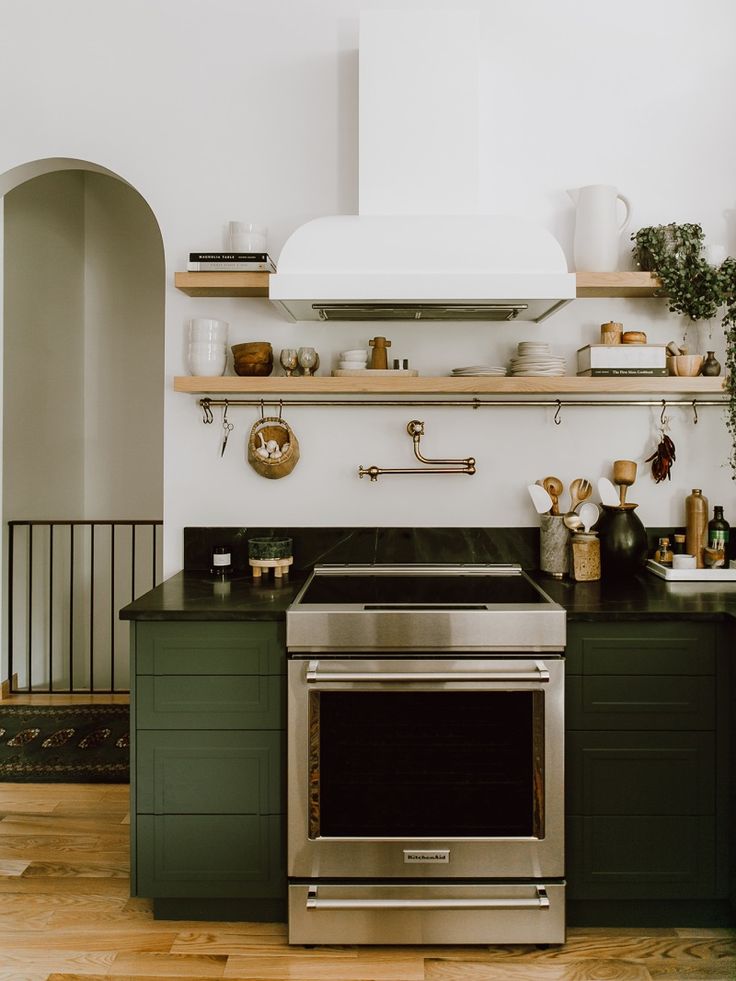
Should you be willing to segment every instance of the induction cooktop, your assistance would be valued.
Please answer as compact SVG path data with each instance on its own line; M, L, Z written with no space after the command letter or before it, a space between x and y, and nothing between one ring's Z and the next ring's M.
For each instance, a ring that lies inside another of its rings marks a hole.
M391 649L494 650L560 650L565 644L565 613L524 572L519 565L505 564L317 565L287 612L287 645L290 650L387 650Z

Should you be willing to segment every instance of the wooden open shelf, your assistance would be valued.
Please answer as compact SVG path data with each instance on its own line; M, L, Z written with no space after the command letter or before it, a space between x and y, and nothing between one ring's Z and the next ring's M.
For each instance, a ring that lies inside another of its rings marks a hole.
M269 297L269 272L176 272L174 278L175 287L190 296L196 297Z
M174 378L174 391L193 394L212 395L277 394L284 396L293 394L458 395L571 395L587 396L607 394L676 396L684 394L701 397L723 394L724 377L655 377L643 379L632 377L585 377L569 376L547 377L468 377L426 376L393 378L389 376L369 377L335 377L318 375L313 377L251 377L229 376L212 377L180 376Z
M269 297L269 272L176 272L174 279L175 287L192 297ZM613 272L607 273L577 272L577 298L607 297L612 298L631 297L652 297L661 286L660 281L649 272Z
M635 298L653 297L661 287L661 281L650 273L638 271L634 272L610 272L606 273L586 272L576 272L576 292L577 298L593 298L597 297L620 298L626 297Z

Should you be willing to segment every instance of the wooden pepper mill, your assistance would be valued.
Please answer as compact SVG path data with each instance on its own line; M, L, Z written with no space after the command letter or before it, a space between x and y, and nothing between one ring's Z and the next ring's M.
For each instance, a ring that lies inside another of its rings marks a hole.
M372 370L388 370L388 349L391 345L391 341L382 336L378 336L369 340L369 345L373 348L370 366Z
M624 507L626 503L626 493L629 486L633 485L636 479L637 469L637 465L635 461L619 460L614 462L613 467L613 483L619 486L620 503L620 507Z

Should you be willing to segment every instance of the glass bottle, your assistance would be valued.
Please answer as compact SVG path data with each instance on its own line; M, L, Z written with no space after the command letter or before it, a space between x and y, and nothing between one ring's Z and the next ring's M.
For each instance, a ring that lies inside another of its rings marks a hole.
M723 506L714 506L714 516L708 524L708 548L722 550L724 553L724 560L729 550L730 526L723 516Z
M229 548L222 546L214 546L212 554L212 562L210 570L210 574L214 577L221 579L229 577L232 573L231 553Z
M658 541L658 547L654 556L655 561L664 566L671 567L673 560L673 553L670 547L670 542L668 537L661 537Z
M681 555L686 554L686 535L675 532L674 536L673 555Z
M708 532L708 501L702 494L702 490L695 487L685 500L686 518L686 542L687 554L695 556L696 562L696 567L702 569L704 565L702 551L707 544Z

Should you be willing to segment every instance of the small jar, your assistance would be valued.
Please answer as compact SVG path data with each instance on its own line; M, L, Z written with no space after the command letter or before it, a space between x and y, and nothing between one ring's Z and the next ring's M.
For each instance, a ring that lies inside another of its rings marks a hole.
M674 533L673 555L682 555L686 554L686 537L684 534Z
M228 578L232 573L231 553L229 547L219 546L214 546L212 554L212 562L210 570L210 574L214 577L221 579Z
M572 556L572 576L575 581L593 581L601 579L600 542L596 532L574 533L571 540Z
M664 566L671 567L673 560L673 553L670 547L670 542L668 537L663 537L658 539L658 549L655 551L654 560Z

